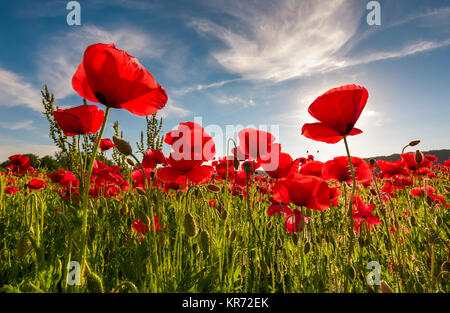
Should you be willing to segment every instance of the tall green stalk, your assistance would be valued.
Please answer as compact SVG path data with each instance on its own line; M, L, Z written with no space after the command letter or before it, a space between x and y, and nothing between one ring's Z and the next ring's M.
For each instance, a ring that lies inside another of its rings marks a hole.
M81 250L82 254L81 265L81 275L83 275L86 264L86 259L87 237L87 227L88 211L89 197L90 181L92 174L93 167L97 154L100 145L100 141L103 135L108 118L110 109L107 105L106 109L104 119L99 133L98 134L95 146L91 156L90 163L89 163L87 176L84 184L83 185L82 205L81 207L83 211L83 218L82 231L81 235L82 237Z

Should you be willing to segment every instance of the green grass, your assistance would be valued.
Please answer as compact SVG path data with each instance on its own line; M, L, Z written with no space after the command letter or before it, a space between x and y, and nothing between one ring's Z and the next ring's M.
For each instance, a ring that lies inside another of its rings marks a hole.
M139 194L135 191L122 192L121 197L89 199L87 266L80 286L71 286L66 283L67 265L70 260L81 262L81 248L82 210L75 204L65 201L50 185L43 190L24 193L22 189L14 195L4 194L3 180L0 199L0 289L4 292L95 292L84 281L89 272L100 277L105 292L286 292L379 292L379 285L369 286L365 281L371 270L365 267L371 260L380 263L381 278L396 292L446 292L450 291L449 272L449 211L421 197L410 197L408 189L395 192L399 195L384 203L383 211L376 197L361 186L357 192L365 201L377 205L373 213L384 222L354 235L349 230L349 220L343 197L338 198L340 205L324 211L314 211L298 207L310 220L302 232L291 235L284 230L285 218L279 214L269 218L266 212L269 205L268 195L260 195L255 184L250 189L250 208L255 225L263 244L259 245L258 236L248 219L247 200L228 192L224 182L215 183L221 187L220 193L209 192L205 185L187 192L171 191L167 194L154 187L149 197ZM139 218L146 224L150 223L151 210L159 216L161 231L151 231L139 238L138 233L132 231L132 222ZM448 174L441 174L428 182L449 201L444 186L449 184ZM192 214L198 229L196 236L190 238L183 227L186 213ZM215 199L222 212L208 205L209 199ZM29 178L23 177L16 185L23 186ZM399 235L388 231L394 225ZM401 231L402 227L408 228L410 233Z

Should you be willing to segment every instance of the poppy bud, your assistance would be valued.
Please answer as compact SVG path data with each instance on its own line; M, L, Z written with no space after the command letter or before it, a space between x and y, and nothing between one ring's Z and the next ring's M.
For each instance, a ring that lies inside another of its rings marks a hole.
M135 164L134 160L127 158L126 161L130 166L134 167L135 165Z
M89 273L87 277L87 281L86 282L88 291L92 293L104 293L104 290L102 281L100 277L94 273Z
M124 282L120 288L120 292L127 293L138 293L138 289L137 288L132 282L127 281L125 282Z
M137 187L135 188L140 195L145 195L146 194L144 189L140 187Z
M238 157L235 157L233 163L234 169L237 171L239 168L240 163L238 159L236 158Z
M123 154L127 156L132 154L132 149L129 143L122 138L121 138L117 136L113 136L112 138L114 143L115 144L117 149Z
M393 289L384 281L381 281L380 286L380 293L394 293Z
M184 221L184 227L186 234L190 237L195 237L197 234L197 226L195 220L191 214L189 213L188 212L185 216Z
M204 230L203 230L200 236L200 246L203 252L207 255L209 255L210 249L210 237L208 232Z
M30 240L26 234L24 234L19 240L17 243L16 247L17 255L19 258L20 259L24 258L27 255L31 248L31 244Z
M220 187L216 185L212 184L209 184L207 187L208 190L214 193L219 193L220 191Z
M420 140L414 140L410 142L409 145L410 146L415 146L419 144L420 142Z
M250 162L244 162L243 164L243 168L247 175L251 172L252 168L252 166Z
M422 152L420 150L416 150L415 155L415 160L417 164L419 164L424 160L424 156Z

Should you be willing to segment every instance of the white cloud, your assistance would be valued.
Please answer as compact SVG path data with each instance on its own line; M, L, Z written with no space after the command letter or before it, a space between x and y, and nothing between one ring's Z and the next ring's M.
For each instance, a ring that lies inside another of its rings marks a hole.
M21 145L0 145L0 162L7 160L9 156L17 154L23 154L32 153L37 155L41 157L48 155L52 155L60 149L52 145L47 145L25 144Z
M355 65L368 63L380 60L402 57L429 50L446 46L450 44L450 40L436 41L420 41L408 44L390 51L377 51L362 57L346 57L349 48L355 44L359 25L366 11L361 2L344 0L308 0L302 1L288 0L278 1L259 1L257 6L254 2L246 1L219 3L218 8L233 17L232 24L223 26L208 20L197 19L191 20L190 24L198 33L215 37L222 41L225 47L212 52L212 56L229 72L241 75L243 79L254 80L267 80L275 82L327 72Z
M24 105L36 111L42 111L42 108L40 91L35 88L21 76L13 72L0 68L0 94L2 95L0 98L0 106L11 107L20 105Z
M209 84L199 84L195 86L191 87L187 87L180 89L172 91L175 95L180 96L184 95L193 91L201 91L206 89L215 88L221 87L229 83L238 81L241 79L232 79L228 80L224 80L216 82Z
M118 49L124 50L138 58L158 58L164 53L164 48L161 43L149 35L134 29L121 28L111 31L107 31L99 27L87 25L67 32L62 35L53 37L50 43L45 45L40 52L40 59L38 63L39 77L42 82L48 84L49 88L59 100L75 93L71 84L72 78L79 64L81 63L84 51L87 46L96 43L114 43Z
M158 115L161 117L165 118L170 117L170 118L179 117L183 117L187 116L192 113L191 111L180 106L176 104L176 102L170 98L169 98L168 102L167 102L165 107L162 110L158 111Z
M17 130L24 129L28 130L33 129L33 125L32 127L33 121L31 120L25 120L27 121L17 122L0 122L0 127L3 128L13 130Z
M213 101L214 101L220 104L227 105L233 104L237 104L241 105L245 107L255 106L256 105L253 99L254 98L251 98L247 100L240 97L235 97L214 95L216 96L212 97Z

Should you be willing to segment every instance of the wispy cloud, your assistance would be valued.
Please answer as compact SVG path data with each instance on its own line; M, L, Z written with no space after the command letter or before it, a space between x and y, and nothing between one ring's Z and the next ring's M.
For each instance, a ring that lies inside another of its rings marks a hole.
M346 54L356 41L361 20L366 11L359 1L334 0L336 1L316 0L295 1L291 0L273 1L260 1L256 6L254 2L230 1L216 6L233 18L224 25L205 19L194 19L189 23L198 33L213 36L223 42L226 47L212 51L213 58L228 71L240 75L245 80L266 80L278 82L293 78L304 77L320 73L324 73L347 67L386 59L402 57L450 45L449 40L433 41L418 41L411 43L400 43L399 47L386 51L374 51L362 57L351 57ZM438 12L427 12L427 16L448 14L446 10Z
M115 43L117 48L125 50L135 57L158 58L164 53L164 48L159 42L150 35L134 29L120 28L111 31L107 31L99 27L86 25L69 32L53 37L50 44L43 46L40 53L40 59L38 65L39 77L43 82L47 83L57 98L64 98L75 93L71 85L72 77L76 70L82 59L83 53L87 46L96 43Z
M0 122L0 127L3 128L11 130L17 130L24 129L29 130L33 129L33 125L32 127L33 121L31 120L25 120L27 121L15 122Z
M246 99L241 98L243 97L231 96L222 96L214 95L216 96L212 97L213 101L217 102L217 103L225 105L236 104L241 105L245 107L249 107L257 105L256 104L253 99L254 98Z
M32 86L25 78L21 76L16 73L0 68L0 106L9 107L20 106L24 105L36 111L42 111L42 105L40 101L40 91Z
M185 117L193 113L189 110L184 108L180 105L178 105L175 101L170 98L169 99L165 107L161 110L158 113L159 116L164 118L171 117L171 118L178 117Z
M177 90L174 90L173 93L178 96L181 96L194 91L201 91L206 89L215 88L221 87L227 84L241 80L239 79L231 79L229 80L224 80L216 82L209 84L199 84L195 86L182 88Z

